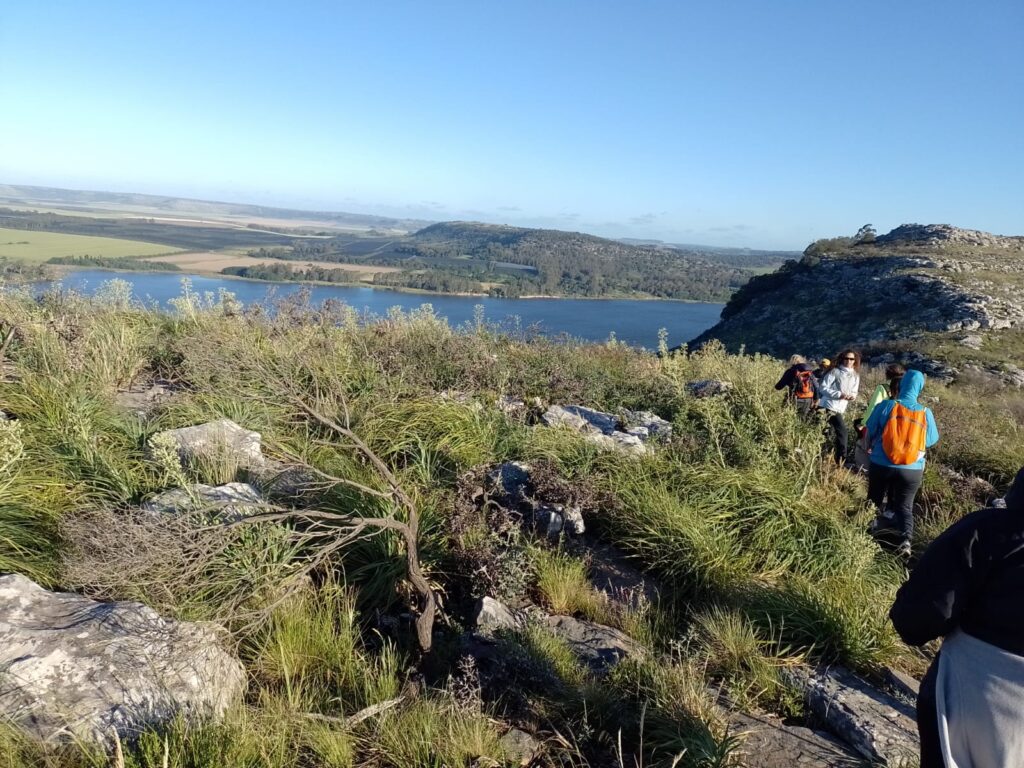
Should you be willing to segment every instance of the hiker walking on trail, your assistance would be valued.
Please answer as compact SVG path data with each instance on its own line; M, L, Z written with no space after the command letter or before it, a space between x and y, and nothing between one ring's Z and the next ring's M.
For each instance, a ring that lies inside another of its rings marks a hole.
M1024 768L1024 613L1021 609L1021 596L1024 592L1024 559L1020 550L1024 539L1024 469L1020 470L1005 498L1006 508L991 507L969 514L946 530L928 546L907 581L898 592L889 615L895 628L906 644L918 646L943 636L942 648L922 681L917 703L917 715L921 746L920 768Z
M819 396L817 380L814 376L811 367L802 355L793 355L789 360L789 366L775 386L776 390L787 389L787 401L793 403L799 412L804 418L808 418L816 405Z
M879 512L871 532L880 539L895 533L897 538L896 553L902 556L909 556L914 525L913 514L914 501L923 479L926 449L938 442L939 434L931 410L917 402L926 380L924 374L912 369L902 377L898 399L884 401L875 406L866 424L867 438L871 448L868 476L868 496ZM892 518L885 517L885 498L888 493Z
M825 411L828 417L828 422L834 433L834 453L836 461L842 463L848 451L848 431L844 418L849 402L856 399L860 383L859 370L861 361L859 353L847 348L837 355L835 366L829 370L821 382L819 388L820 392L819 407Z

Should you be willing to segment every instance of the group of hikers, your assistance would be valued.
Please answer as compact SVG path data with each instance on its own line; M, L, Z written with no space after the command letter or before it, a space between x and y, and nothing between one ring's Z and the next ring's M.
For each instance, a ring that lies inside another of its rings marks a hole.
M1024 472L1022 468L1003 499L958 521L930 543L899 590L889 615L895 629L905 642L916 647L942 637L942 646L922 681L916 708L921 748L920 768L1024 768L1024 561ZM923 479L926 452L940 437L931 410L919 402L926 375L894 364L885 369L885 383L876 387L861 418L854 422L858 438L850 460L845 411L859 395L861 358L856 351L847 349L816 367L796 355L776 386L806 419L825 418L832 432L834 459L868 473L868 496L877 511L869 532L901 556L910 557L914 501Z

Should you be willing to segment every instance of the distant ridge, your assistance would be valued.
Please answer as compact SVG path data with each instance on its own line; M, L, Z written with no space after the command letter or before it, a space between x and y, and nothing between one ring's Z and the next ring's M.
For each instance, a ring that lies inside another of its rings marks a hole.
M338 226L386 229L404 232L411 232L430 224L429 220L409 219L340 212L305 210L149 194L67 189L37 186L0 184L0 203L11 205L45 205L66 207L70 212L82 207L100 208L107 204L119 209L135 209L179 215L191 214L215 216L310 220Z

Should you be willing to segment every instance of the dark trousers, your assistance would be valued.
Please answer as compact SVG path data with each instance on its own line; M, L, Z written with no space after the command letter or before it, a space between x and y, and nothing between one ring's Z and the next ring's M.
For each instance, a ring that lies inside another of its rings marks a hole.
M921 681L917 704L917 720L921 749L920 768L945 768L944 762L941 751L936 701L936 681L938 665L938 655Z
M848 450L848 430L842 414L828 411L828 423L832 428L834 432L834 452L836 461L841 463L846 457Z
M885 466L872 462L869 467L868 476L868 497L877 508L880 515L885 509L885 500L888 495L888 505L894 510L895 516L890 526L906 541L912 538L914 526L913 509L916 495L922 484L924 470Z

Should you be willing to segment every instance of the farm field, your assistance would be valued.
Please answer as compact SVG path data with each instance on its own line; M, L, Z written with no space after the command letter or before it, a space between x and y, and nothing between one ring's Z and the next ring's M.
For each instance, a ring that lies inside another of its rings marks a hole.
M285 261L280 259L248 257L244 253L233 250L198 252L183 252L155 257L147 260L174 264L187 271L212 272L216 273L227 267L239 266L248 267L269 264L285 264L294 268L315 267L365 273L390 272L401 271L396 267L379 266L321 261Z
M57 233L41 231L0 228L0 257L30 263L42 263L53 257L80 256L84 255L110 257L146 257L174 253L181 250L170 246L131 240L104 237Z

